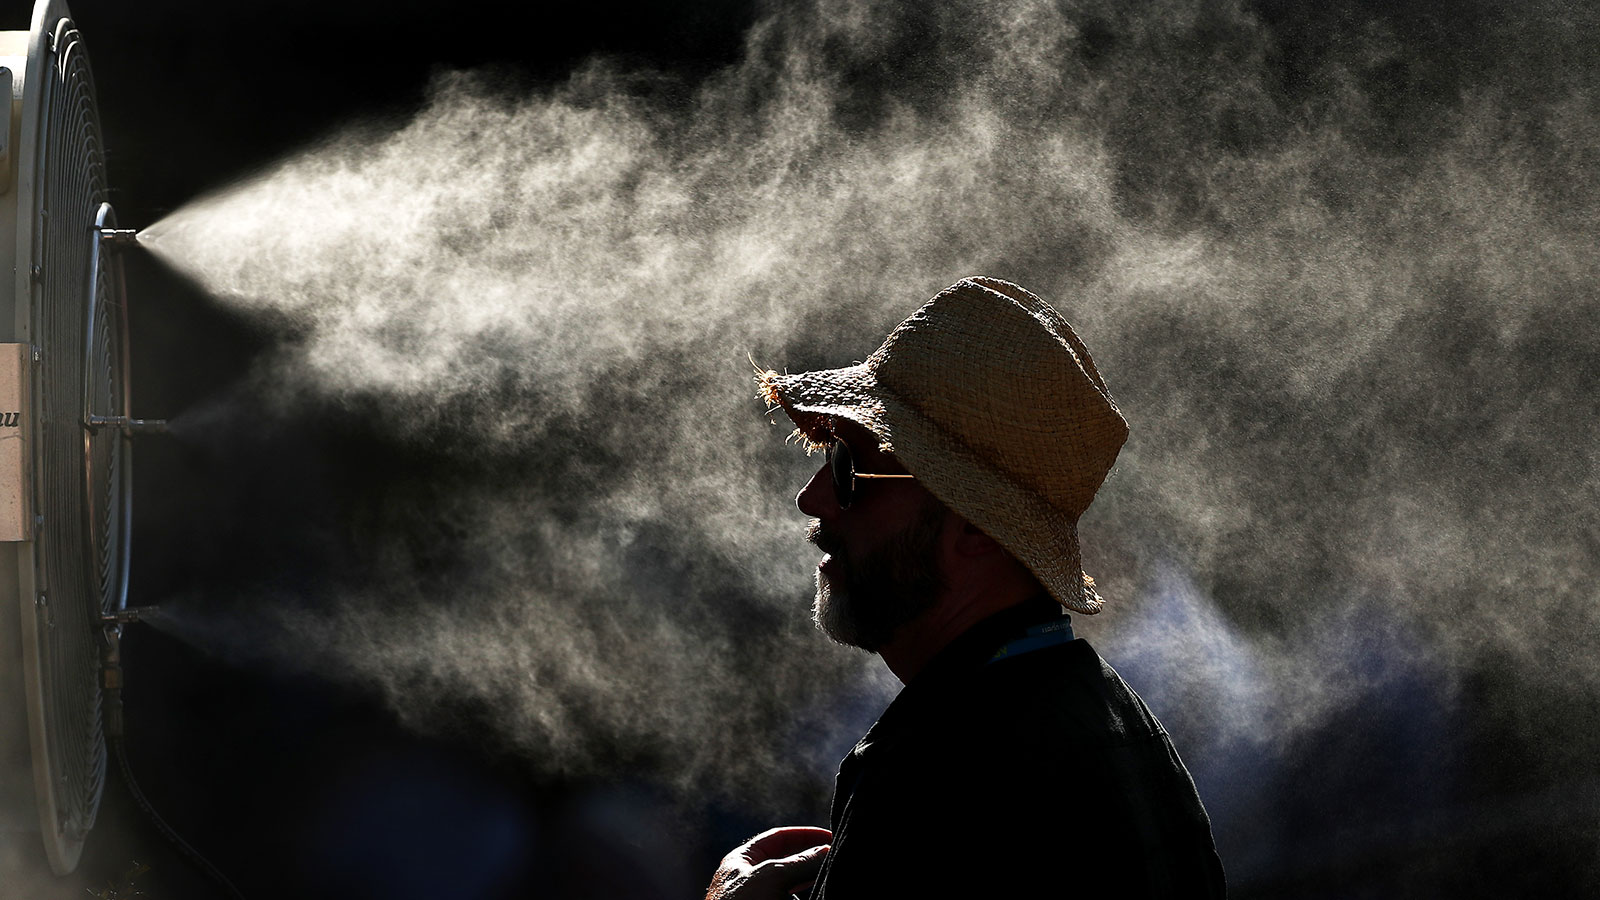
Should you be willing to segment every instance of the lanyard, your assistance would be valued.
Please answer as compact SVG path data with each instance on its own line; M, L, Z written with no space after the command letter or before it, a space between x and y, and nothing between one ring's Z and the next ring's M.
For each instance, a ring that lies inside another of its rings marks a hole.
M1044 648L1070 642L1075 639L1071 625L1070 615L1062 615L1056 620L1031 627L1021 636L1010 641L996 651L986 664L990 664Z

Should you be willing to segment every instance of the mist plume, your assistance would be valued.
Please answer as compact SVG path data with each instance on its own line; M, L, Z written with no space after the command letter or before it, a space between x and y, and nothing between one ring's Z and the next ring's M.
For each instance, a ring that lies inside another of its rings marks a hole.
M1441 708L1455 703L1468 673L1509 660L1519 686L1594 695L1600 668L1572 637L1600 633L1597 456L1597 125L1590 9L1529 3L1510 21L1464 15L1446 32L1424 12L1368 13L1350 20L1272 5L1173 1L1147 4L821 3L780 8L751 30L742 62L693 85L597 59L555 88L518 96L469 71L440 75L423 110L393 130L353 129L184 208L146 232L147 246L282 337L249 389L289 409L310 402L381 411L395 441L459 459L469 471L424 509L396 509L384 528L385 575L275 602L267 653L380 689L419 728L449 728L463 708L484 710L508 744L558 772L643 768L679 785L756 792L799 772L826 772L862 723L840 709L865 673L874 699L888 696L890 680L863 658L826 645L806 621L812 554L790 500L811 466L762 415L746 360L795 369L850 364L929 295L965 274L1017 280L1056 305L1085 337L1133 429L1121 461L1084 523L1087 564L1109 600L1105 615L1078 625L1114 663L1128 657L1157 713L1200 746L1270 754L1399 678L1420 678ZM228 647L227 628L190 601L194 639ZM417 554L448 546L443 570Z

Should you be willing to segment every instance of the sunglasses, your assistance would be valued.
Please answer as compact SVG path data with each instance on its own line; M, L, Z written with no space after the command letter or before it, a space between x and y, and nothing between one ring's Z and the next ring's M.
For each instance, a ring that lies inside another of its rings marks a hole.
M857 472L854 466L853 457L847 445L841 440L835 439L826 450L826 458L831 470L833 488L840 509L848 509L853 501L856 493L856 479L914 479L915 476L908 474L882 474Z

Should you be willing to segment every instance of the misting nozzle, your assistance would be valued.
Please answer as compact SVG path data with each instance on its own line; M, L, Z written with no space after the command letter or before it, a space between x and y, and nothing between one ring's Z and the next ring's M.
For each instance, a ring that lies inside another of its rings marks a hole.
M101 619L102 624L108 626L129 624L140 621L145 617L159 612L159 606L153 606L133 607L106 614L102 614Z
M155 433L166 433L170 430L166 419L138 419L125 416L109 416L89 415L86 421L87 428L92 431L105 427L114 427L122 430L131 436Z
M138 231L134 229L100 228L99 232L101 240L115 247L136 245L138 241Z

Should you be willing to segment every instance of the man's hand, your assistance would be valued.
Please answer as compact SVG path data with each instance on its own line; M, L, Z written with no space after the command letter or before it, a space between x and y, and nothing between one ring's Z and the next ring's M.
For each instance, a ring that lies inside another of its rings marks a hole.
M815 880L829 847L831 832L823 828L791 826L772 829L754 837L725 856L707 891L706 900L777 900L808 890Z

